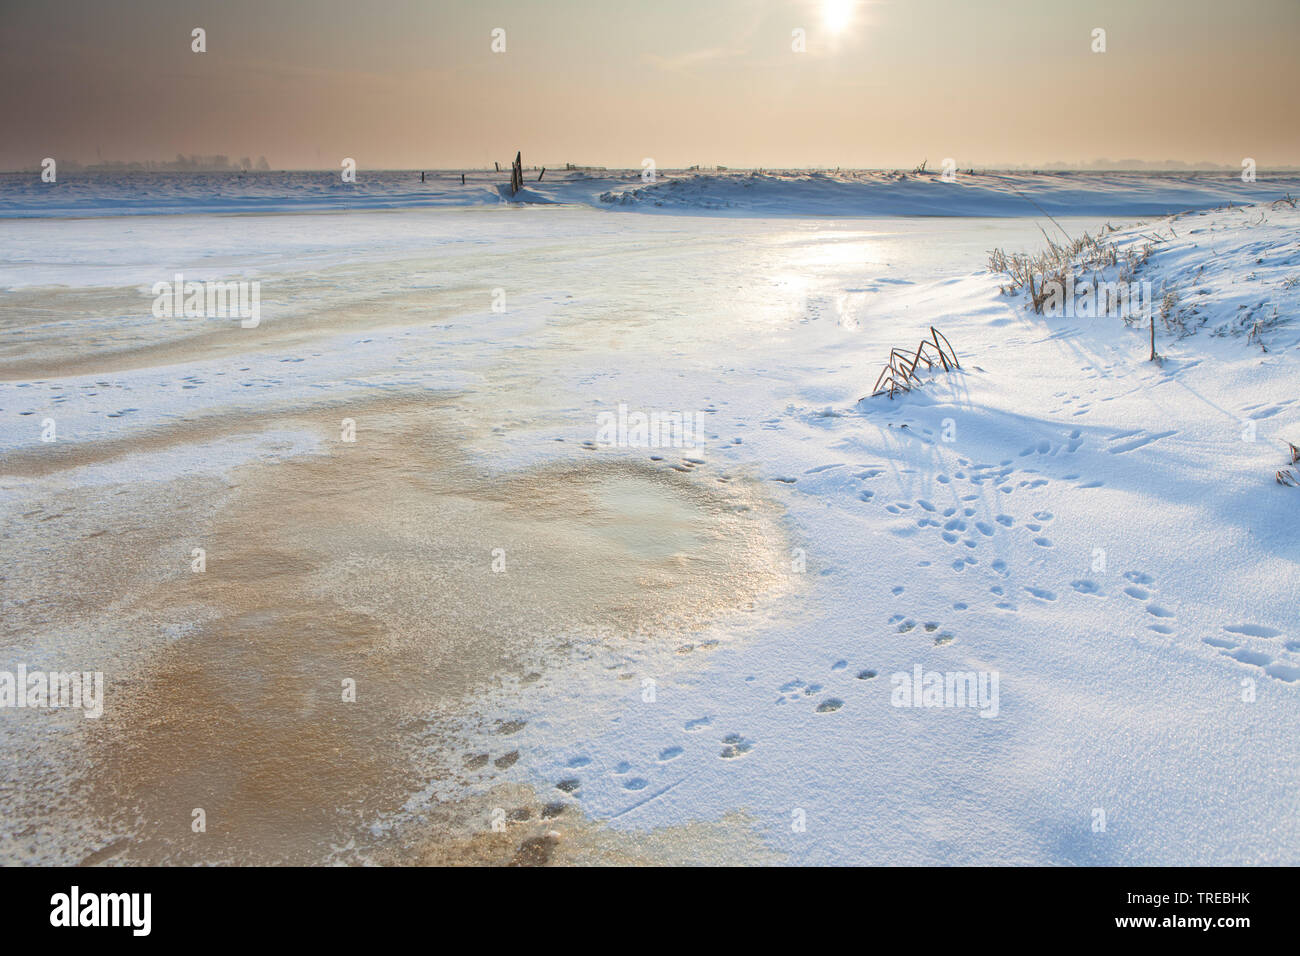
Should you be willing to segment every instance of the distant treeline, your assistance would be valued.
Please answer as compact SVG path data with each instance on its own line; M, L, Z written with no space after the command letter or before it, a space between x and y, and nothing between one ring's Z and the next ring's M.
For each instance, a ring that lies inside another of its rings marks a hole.
M83 164L72 161L59 162L60 168L69 171L218 171L222 172L251 170L260 171L270 171L270 166L265 156L259 156L255 163L250 157L243 157L234 162L225 154L186 156L178 153L174 161L101 161L90 164Z

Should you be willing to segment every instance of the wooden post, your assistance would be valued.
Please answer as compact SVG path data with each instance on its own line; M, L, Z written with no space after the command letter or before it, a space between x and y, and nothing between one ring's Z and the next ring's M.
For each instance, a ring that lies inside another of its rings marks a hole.
M521 151L517 151L516 157L512 166L511 187L511 192L512 196L523 188L523 182L521 156Z
M462 173L461 180L462 178L462 185L465 185L465 173Z
M546 171L544 166L538 176L538 182L541 181Z

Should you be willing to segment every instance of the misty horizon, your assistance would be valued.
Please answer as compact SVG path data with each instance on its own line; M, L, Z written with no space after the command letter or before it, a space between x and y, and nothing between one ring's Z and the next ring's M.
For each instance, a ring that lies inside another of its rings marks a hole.
M325 166L294 166L260 165L267 158L261 154L253 163L232 160L225 154L203 157L179 157L175 160L128 160L106 159L91 162L61 161L58 167L61 171L85 172L320 173L335 175L339 170ZM961 168L983 173L1041 171L1060 172L1238 172L1240 167L1209 162L1191 163L1177 160L1147 161L1135 159L1111 160L1104 158L1086 162L1056 162L1036 164L976 163ZM802 172L913 172L918 167L866 166L797 166L768 164L753 166L696 163L678 167L658 167L661 172L752 172L759 171ZM359 171L377 173L406 172L507 172L510 160L498 160L499 166L426 166L358 167ZM525 162L523 169L553 172L577 171L642 172L638 166L609 166L572 162ZM23 167L0 170L7 174L37 173L42 168L38 162ZM1300 169L1297 165L1261 166L1258 171L1290 172ZM928 162L924 172L938 174L936 163ZM225 159L224 163L203 161Z

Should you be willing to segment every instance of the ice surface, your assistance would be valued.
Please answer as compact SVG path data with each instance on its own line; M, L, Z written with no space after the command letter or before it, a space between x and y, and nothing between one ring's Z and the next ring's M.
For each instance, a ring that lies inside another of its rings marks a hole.
M785 511L791 594L652 648L611 641L604 653L502 698L525 726L510 740L522 755L507 773L628 832L747 812L767 845L799 863L1295 863L1300 842L1296 741L1300 736L1300 546L1294 533L1300 493L1273 481L1300 436L1297 213L1286 206L1222 210L1135 225L1115 238L1133 245L1159 239L1143 277L1199 309L1185 339L1158 325L1161 366L1146 362L1147 332L1110 318L1046 318L1030 313L984 269L989 248L1034 249L1052 223L1024 210L1010 187L912 180L888 186L843 176L670 179L657 185L552 175L534 189L569 205L525 208L473 197L491 208L4 222L5 329L26 338L2 358L18 369L27 351L73 356L86 336L124 351L117 364L67 375L4 374L0 394L6 459L32 464L42 418L53 414L74 444L110 441L127 424L147 431L179 415L242 415L356 395L430 393L462 396L467 453L486 474L589 456L673 468L713 488L748 475ZM1118 176L1015 181L1074 235L1114 217L1259 198L1233 182ZM179 270L200 277L262 277L264 328L149 324L147 285ZM693 449L592 448L600 414L619 406L701 414L707 440ZM891 346L913 346L933 323L951 339L964 367L899 400L863 400ZM923 670L999 673L999 714L893 706L894 676ZM62 295L111 286L121 306L44 315L35 306L55 283ZM6 515L21 536L24 499L58 490L29 471L4 477ZM296 437L272 449L247 441L195 447L237 462L310 449ZM962 219L807 218L806 212L883 211L961 210ZM59 473L58 489L131 477L102 467ZM646 543L653 554L687 539L667 506L668 533ZM1282 317L1255 341L1241 315L1269 315ZM186 342L201 331L217 352L195 359ZM610 215L607 208L691 212L690 216ZM169 475L181 468L174 450L158 460ZM493 312L493 289L505 289L506 311ZM638 512L620 491L606 505ZM130 210L160 209L154 196ZM632 198L603 203L612 188Z

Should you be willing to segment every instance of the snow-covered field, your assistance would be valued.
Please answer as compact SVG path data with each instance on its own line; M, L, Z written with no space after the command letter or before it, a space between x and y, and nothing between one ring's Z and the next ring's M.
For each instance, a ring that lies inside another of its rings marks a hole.
M925 173L870 170L800 171L723 171L659 170L648 168L635 170L524 170L524 191L514 198L515 203L584 205L607 210L682 214L775 217L967 216L1007 217L1080 215L1151 216L1231 203L1244 204L1268 200L1300 188L1300 178L1293 173L1261 170L1257 181L1243 182L1237 173L1119 172L1013 172L950 170L950 177L935 169ZM29 174L0 174L0 218L266 212L499 206L503 200L501 172L428 171L423 182L417 172L362 169L353 183L343 183L338 172L71 174L50 185Z
M437 720L462 735L452 775L401 764L394 802L356 805L352 839L323 840L317 859L366 859L426 842L440 804L485 800L461 831L503 832L512 844L554 827L553 860L633 858L814 863L1297 863L1300 843L1300 539L1300 489L1277 483L1300 439L1300 213L1284 203L1209 210L1221 202L1272 199L1293 186L1112 176L1105 188L1063 176L1001 186L844 176L671 179L652 187L572 176L528 206L446 204L427 208L6 220L0 269L0 422L7 661L82 667L79 647L110 676L183 644L196 598L144 602L142 587L187 574L191 542L170 540L164 522L193 504L190 482L233 495L249 475L293 474L294 464L338 455L338 420L355 418L359 442L429 400L473 480L505 483L537 469L627 467L634 478L603 491L613 522L573 511L598 554L646 561L636 586L659 602L643 615L566 619L548 587L596 606L628 603L608 562L565 584L562 553L535 586L500 596L502 628L535 603L548 628L522 651L537 667L503 668ZM89 730L4 713L3 860L143 859L156 807L116 820L84 792L96 776L67 751ZM1135 279L1153 284L1160 364L1147 362L1148 332L1113 317L1035 315L987 267L989 249L1037 250L1046 231L1097 232L1109 219L1118 248L1153 246ZM260 280L262 322L154 317L150 287L179 273L189 280ZM98 547L68 504L114 516L114 535L162 525L150 548L93 582L105 599L80 608L75 554ZM913 350L932 325L948 336L962 365L902 397L866 397L891 347ZM479 570L390 577L405 589L492 588L518 565L492 570L493 535L467 530L447 559ZM606 441L601 428L625 412L692 417L703 424L690 448ZM369 539L331 543L357 576L394 574L400 524L378 511ZM919 674L970 675L983 694L967 706L904 706ZM369 612L390 598L328 578L313 583L351 613ZM551 498L537 493L518 513L544 530ZM415 507L393 484L364 486L366 497ZM763 518L738 530L714 518L730 510ZM205 860L201 841L153 858ZM1208 210L1134 224L1131 218L1191 206ZM397 473L396 484L446 459L431 456ZM392 734L420 747L408 710ZM691 591L691 579L728 592L709 601ZM140 688L136 669L116 685L124 696ZM41 442L43 420L55 420L58 440ZM178 573L150 564L174 551ZM411 452L405 438L379 457Z

